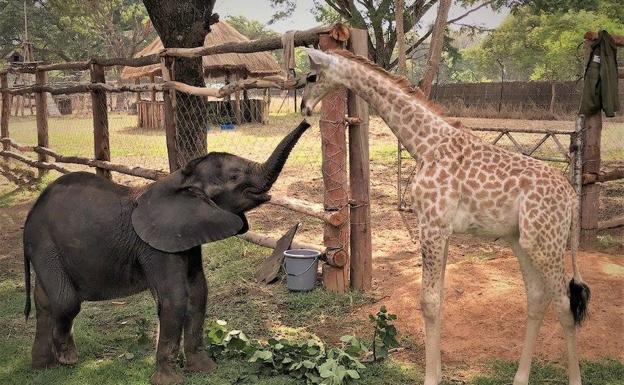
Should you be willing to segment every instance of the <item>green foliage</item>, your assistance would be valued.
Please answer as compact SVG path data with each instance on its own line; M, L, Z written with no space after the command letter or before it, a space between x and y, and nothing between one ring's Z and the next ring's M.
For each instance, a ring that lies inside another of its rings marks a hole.
M359 339L353 336L341 336L342 348L332 347L327 349L324 343L314 336L303 341L292 341L284 338L276 339L271 337L266 344L256 340L251 340L240 330L228 330L226 321L219 320L212 323L205 329L206 339L208 343L208 351L215 357L227 357L244 356L249 362L257 365L258 372L269 375L285 374L303 381L307 384L330 385L337 385L348 384L352 380L360 378L360 371L366 367L356 358L368 350Z
M536 12L534 8L524 7L509 15L502 24L485 39L480 46L462 50L462 56L467 63L466 67L474 68L477 80L500 80L500 62L504 67L506 80L539 80L554 81L575 79L584 72L581 45L585 31L605 29L613 34L624 34L624 25L612 15L600 11L572 10L556 13Z
M243 16L231 16L226 19L226 22L229 24L239 32L245 36L250 39L258 39L278 36L278 33L268 28L262 23L258 21L249 19Z
M395 314L389 314L385 306L382 306L376 315L369 315L369 321L374 325L373 344L373 360L384 359L388 357L389 349L398 347L397 332L396 327L391 323L398 318Z
M34 44L35 58L39 60L57 61L62 60L76 60L99 56L116 56L127 57L133 55L149 39L154 37L146 10L140 0L52 0L42 1L26 0L26 9L28 20L28 38ZM0 8L2 15L0 19L0 51L5 53L12 49L20 47L24 37L24 0L0 0Z

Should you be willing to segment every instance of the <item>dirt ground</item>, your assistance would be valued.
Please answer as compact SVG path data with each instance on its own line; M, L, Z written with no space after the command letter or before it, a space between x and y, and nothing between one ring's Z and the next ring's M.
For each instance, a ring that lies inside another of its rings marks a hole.
M468 236L455 236L451 239L445 294L443 338L443 359L448 362L475 362L487 359L506 359L515 360L519 357L524 333L525 305L524 289L518 264L509 247L502 242L485 242ZM371 160L371 222L373 238L374 276L373 304L363 308L352 316L365 318L383 305L398 316L398 327L403 336L409 336L419 343L423 341L424 327L419 306L420 284L420 258L418 254L418 234L413 216L396 211L396 165L391 158L379 158ZM582 252L579 256L580 271L592 290L589 322L578 332L581 359L596 359L607 356L624 362L624 245L616 242L603 252ZM252 230L279 236L295 223L302 223L296 239L322 244L323 235L320 221L299 215L282 208L266 205L249 215ZM0 274L0 278L6 274L21 274L22 265L21 230L30 203L0 208L0 219L2 226L0 233L0 266L7 266ZM306 169L286 167L274 192L314 202L322 202L322 178ZM561 329L551 309L542 328L537 349L538 356L560 362L564 360L565 354ZM601 208L610 214L624 212L624 184L606 186L609 192L601 195ZM394 139L388 131L372 127L371 141L385 140L393 148ZM484 127L484 120L464 120L464 124ZM608 233L617 240L624 239L624 230ZM558 128L568 126L570 122L549 122ZM500 123L488 118L487 125L496 126ZM341 335L334 328L330 328L332 335ZM5 263L7 259L16 263Z

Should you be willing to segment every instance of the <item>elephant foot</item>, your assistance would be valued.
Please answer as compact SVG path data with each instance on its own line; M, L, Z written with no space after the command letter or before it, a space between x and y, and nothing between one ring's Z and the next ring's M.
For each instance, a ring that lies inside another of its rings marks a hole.
M72 340L68 343L62 343L60 347L55 349L55 355L59 363L66 365L73 365L77 363L78 359L78 355L76 347Z
M183 376L170 369L171 370L159 370L151 376L150 382L154 385L170 385L181 384L184 380Z
M204 373L208 374L212 372L217 368L217 364L212 360L207 352L203 351L200 351L196 353L186 353L186 364L185 368L187 371Z
M59 362L55 359L55 357L50 354L49 356L43 357L33 357L32 360L31 367L35 370L40 370L53 368L58 366Z

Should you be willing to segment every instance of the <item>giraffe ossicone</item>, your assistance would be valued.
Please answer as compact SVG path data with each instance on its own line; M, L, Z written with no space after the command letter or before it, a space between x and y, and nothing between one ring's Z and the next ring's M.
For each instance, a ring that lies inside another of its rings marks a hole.
M422 269L421 307L425 321L425 352L426 358L425 385L437 385L441 381L440 332L444 274L448 250L448 239L451 234L465 233L508 240L521 265L527 296L527 328L518 370L513 385L527 385L536 339L547 307L552 302L563 329L567 348L569 385L581 385L581 379L576 347L575 326L582 322L586 312L590 291L581 278L576 259L578 227L578 196L564 175L543 162L485 142L466 129L447 120L439 112L439 108L428 101L420 90L412 86L407 79L391 74L364 58L343 50L324 52L307 48L314 75L305 87L302 103L302 113L309 115L326 94L339 87L348 88L368 102L377 112L418 164L410 189L413 210L418 219L421 237ZM570 236L574 276L568 283L564 267L564 253Z

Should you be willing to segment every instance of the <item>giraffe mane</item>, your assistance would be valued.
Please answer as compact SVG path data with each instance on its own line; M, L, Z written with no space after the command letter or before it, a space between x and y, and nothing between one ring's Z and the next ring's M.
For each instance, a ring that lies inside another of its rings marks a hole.
M343 57L349 60L354 61L360 64L374 72L381 75L385 78L390 81L398 87L404 92L420 102L422 104L431 111L439 116L455 128L465 128L459 120L449 119L445 117L442 106L428 99L420 88L414 85L404 76L392 74L367 58L353 53L347 50L341 49L337 49L329 52Z

